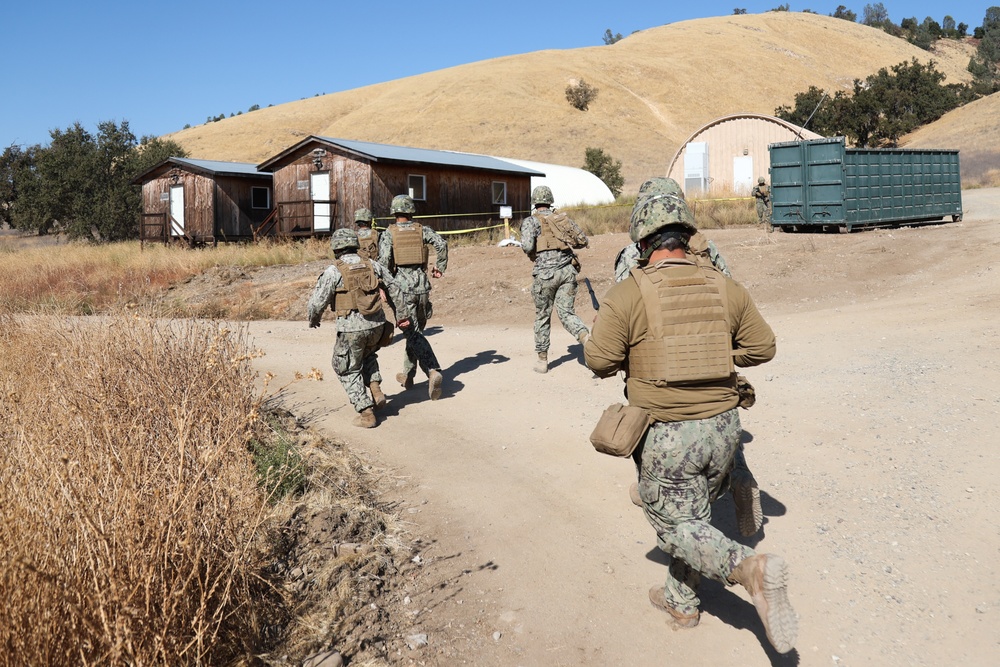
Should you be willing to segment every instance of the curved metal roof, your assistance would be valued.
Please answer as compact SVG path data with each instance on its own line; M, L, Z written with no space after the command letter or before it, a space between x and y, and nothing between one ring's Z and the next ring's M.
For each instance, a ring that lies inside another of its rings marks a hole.
M759 120L772 123L783 127L796 134L802 139L814 139L823 138L823 136L776 117L762 114L748 113L736 113L717 118L705 124L683 141L670 162L666 173L670 174L674 166L686 147L690 143L698 136L713 127L732 120L747 119Z

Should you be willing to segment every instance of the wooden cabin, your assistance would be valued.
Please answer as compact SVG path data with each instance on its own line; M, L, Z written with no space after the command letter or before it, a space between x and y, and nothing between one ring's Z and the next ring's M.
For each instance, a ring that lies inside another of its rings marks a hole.
M257 231L272 214L272 174L261 172L252 164L171 157L137 176L132 182L142 186L142 211L139 229L140 241L182 241L192 245L225 241L251 240L257 238Z
M492 157L465 153L413 148L316 136L311 136L257 166L259 171L272 173L275 199L275 215L260 232L286 236L324 236L341 227L353 226L354 212L359 208L369 208L377 218L388 218L390 204L394 196L408 193L414 200L417 218L437 231L475 228L499 220L500 206L509 206L520 213L530 211L531 176L545 176L542 172Z

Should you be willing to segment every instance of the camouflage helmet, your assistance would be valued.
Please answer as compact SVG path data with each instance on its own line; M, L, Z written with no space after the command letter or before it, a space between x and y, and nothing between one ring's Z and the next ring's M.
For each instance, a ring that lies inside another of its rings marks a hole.
M765 178L763 177L759 177L758 180L758 184L761 185L765 184Z
M663 193L639 198L636 203L631 214L629 232L632 241L637 242L671 225L679 226L688 234L693 234L697 232L694 217L684 199L678 195Z
M390 207L390 211L392 215L401 214L412 215L416 211L413 199L407 195L398 195L393 198Z
M674 195L684 200L684 194L680 186L674 179L661 177L654 177L646 181L640 186L638 194L638 199L657 194L663 194Z
M531 194L531 203L533 207L542 204L551 206L554 202L553 194L551 190L548 186L541 185L534 188Z
M360 208L355 211L354 218L355 222L358 223L363 222L367 224L371 223L374 217L371 211L367 208Z
M360 244L355 230L348 228L337 228L333 234L331 240L331 249L335 252L350 249L358 249Z

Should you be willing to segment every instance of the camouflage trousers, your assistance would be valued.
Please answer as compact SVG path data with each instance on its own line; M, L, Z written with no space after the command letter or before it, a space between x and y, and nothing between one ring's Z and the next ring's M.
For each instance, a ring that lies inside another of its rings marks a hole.
M383 331L381 326L374 329L350 332L338 332L333 353L332 364L334 371L344 388L352 405L357 412L373 407L374 403L369 393L368 385L372 382L382 382L376 353Z
M769 205L758 199L756 203L756 210L759 222L766 225L770 225L771 221L771 210Z
M534 328L535 352L547 352L550 345L551 323L551 314L554 306L560 321L565 329L576 339L587 327L575 313L575 303L577 292L577 271L571 264L557 269L541 269L536 273L532 287L532 294L536 308Z
M403 363L403 372L410 378L414 377L418 366L424 373L429 375L429 370L439 370L440 366L435 354L423 331L428 320L432 317L433 311L429 293L413 293L403 292L400 299L401 303L395 304L397 309L396 314L397 321L408 319L411 323L402 329L405 340L405 351Z
M702 575L727 584L729 576L738 563L756 552L728 538L710 524L711 515L710 504L723 492L740 445L741 425L736 408L707 419L675 422L655 422L646 435L641 456L639 492L647 519L657 532L658 547L671 556L665 587L665 599L669 605L683 614L694 614L700 605L697 590Z

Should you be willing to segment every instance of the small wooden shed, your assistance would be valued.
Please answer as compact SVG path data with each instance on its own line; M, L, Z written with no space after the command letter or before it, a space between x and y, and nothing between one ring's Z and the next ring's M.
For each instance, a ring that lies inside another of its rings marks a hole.
M139 229L140 241L182 241L192 244L255 239L256 232L272 213L272 174L259 171L254 164L171 157L135 177L131 183L142 186L142 211Z
M499 220L500 206L511 206L516 212L530 209L531 177L546 174L489 156L457 152L423 149L325 137L312 135L257 166L260 171L273 173L276 214L263 231L292 236L323 236L340 227L353 225L353 214L357 208L369 208L377 217L388 218L390 204L394 196L407 193L413 198L418 216L436 216L421 220L436 230L466 229L484 225L490 220Z

